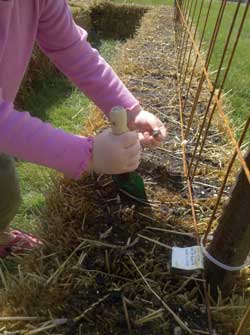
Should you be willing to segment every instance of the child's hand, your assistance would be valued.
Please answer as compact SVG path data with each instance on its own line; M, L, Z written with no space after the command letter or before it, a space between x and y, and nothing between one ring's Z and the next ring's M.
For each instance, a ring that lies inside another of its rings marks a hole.
M135 129L139 131L139 137L141 145L146 146L157 146L166 139L167 132L165 127L158 117L151 113L142 109L137 112L132 111L129 117L129 126L131 129Z
M119 174L129 172L135 170L139 165L141 154L141 148L139 139L138 134L134 131L128 132L119 136L117 135L113 135L111 129L106 129L101 133L97 135L94 139L93 150L93 156L92 161L90 165L89 170L93 170L98 173L107 174Z

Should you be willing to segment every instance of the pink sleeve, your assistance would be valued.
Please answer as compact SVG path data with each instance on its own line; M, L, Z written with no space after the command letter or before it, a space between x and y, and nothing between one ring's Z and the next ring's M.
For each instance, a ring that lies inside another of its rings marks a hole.
M0 91L0 152L6 153L34 163L56 169L69 177L77 179L85 169L91 156L92 146L92 138L81 138L77 136L66 133L62 130L53 128L51 125L33 117L28 112L19 112L14 110L13 104L5 101L1 98L1 88Z
M87 41L87 32L81 28L77 26L74 22L66 0L45 0L39 23L38 36L38 41L42 49L64 74L68 76L102 111L108 114L112 107L119 105L131 110L138 106L139 102L135 98L129 91L110 67L99 54L95 49L93 49Z

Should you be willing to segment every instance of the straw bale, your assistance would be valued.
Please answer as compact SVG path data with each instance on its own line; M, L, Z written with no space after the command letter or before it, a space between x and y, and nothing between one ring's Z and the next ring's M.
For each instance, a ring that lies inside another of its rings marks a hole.
M69 1L69 4L75 21L78 25L82 27L88 31L90 31L92 27L91 20L91 11L92 1L80 1L72 0L74 1Z
M125 39L133 37L137 28L140 26L140 22L142 17L149 8L144 6L139 5L121 4L112 3L111 1L96 1L92 7L91 16L92 24L94 29L101 37L126 40Z
M45 55L41 51L39 47L36 44L33 52L30 63L24 78L16 100L16 104L18 107L22 107L24 103L26 96L30 94L34 88L35 82L39 80L45 79L49 74L57 73L57 69ZM91 3L86 1L71 1L70 4L72 13L77 24L89 31L91 30L91 18L90 14L91 10L90 7Z

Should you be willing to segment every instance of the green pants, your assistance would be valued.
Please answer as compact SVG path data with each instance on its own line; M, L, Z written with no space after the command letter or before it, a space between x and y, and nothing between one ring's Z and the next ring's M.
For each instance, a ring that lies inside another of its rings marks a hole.
M20 203L20 192L18 179L16 173L15 164L14 159L7 155L0 153L0 231L3 231L9 224L16 214Z

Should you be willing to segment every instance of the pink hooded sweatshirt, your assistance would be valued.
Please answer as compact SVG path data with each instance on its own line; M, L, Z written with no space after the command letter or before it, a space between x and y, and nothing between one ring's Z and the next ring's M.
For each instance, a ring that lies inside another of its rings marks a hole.
M13 103L30 59L35 41L37 41L43 51L60 70L69 78L107 115L112 107L119 105L131 111L140 104L127 89L110 67L90 45L87 41L87 32L75 24L66 0L0 0L0 152L15 156L28 161L56 169L73 178L79 178L86 167L91 157L93 141L89 138L82 138L55 128L51 125L31 116L28 112L19 112L14 109Z

